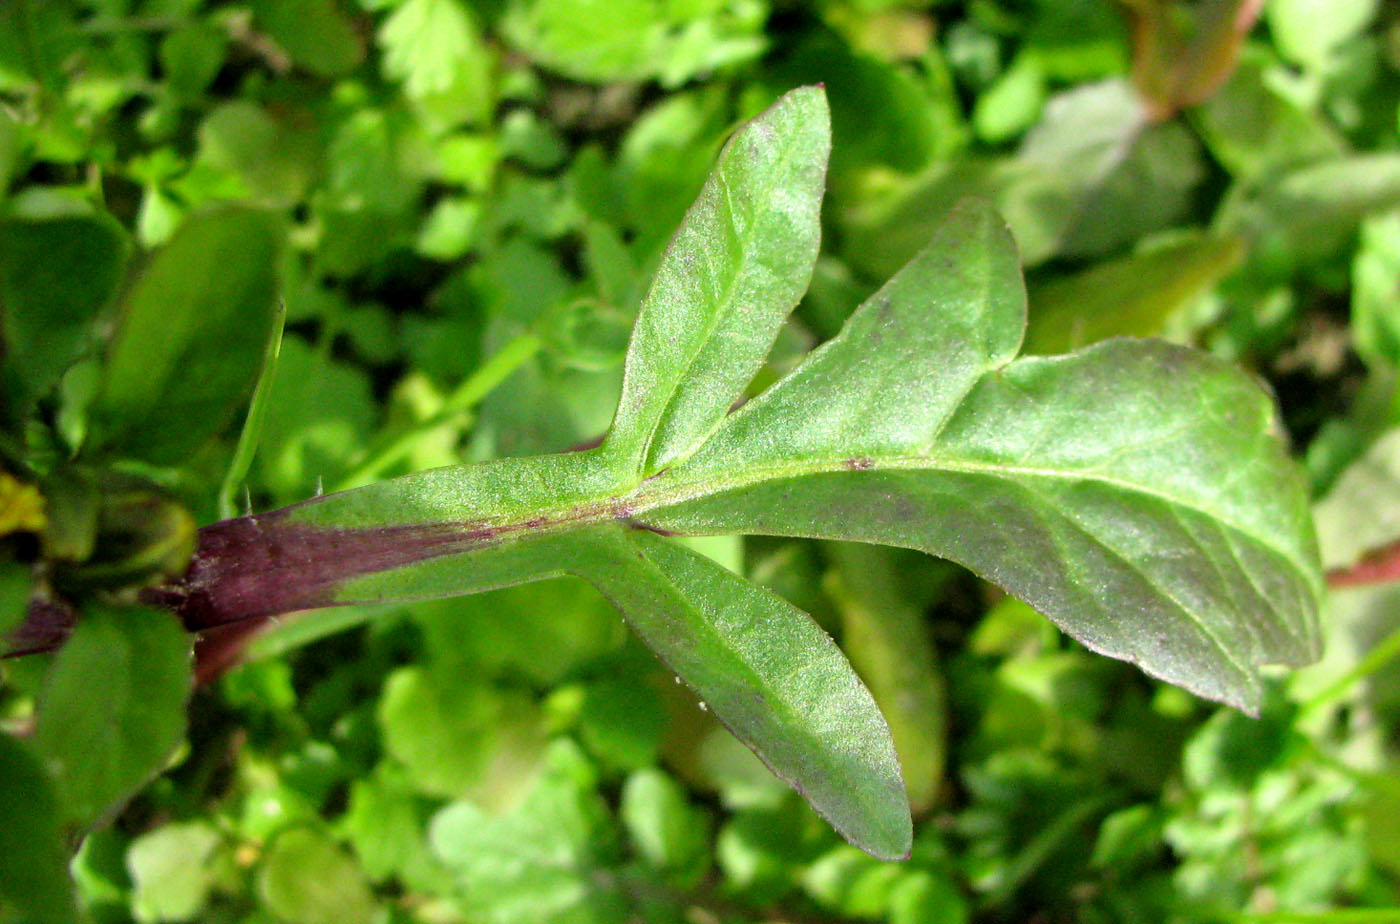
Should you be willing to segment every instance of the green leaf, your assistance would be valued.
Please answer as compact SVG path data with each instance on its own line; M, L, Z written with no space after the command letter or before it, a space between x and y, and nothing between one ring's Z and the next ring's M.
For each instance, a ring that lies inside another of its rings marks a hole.
M589 585L573 577L542 581L437 604L418 605L413 610L435 670L470 672L484 676L521 678L540 688L554 687L616 650L627 640L627 629L618 621L616 610ZM569 612L568 620L560 620L559 613Z
M1209 291L1241 263L1246 249L1242 238L1191 235L1053 281L1032 290L1030 319L1024 351L1034 353L1057 353L1114 336L1159 336L1168 318Z
M223 427L247 397L259 373L264 348L274 322L281 230L272 213L229 207L189 218L166 247L156 254L125 299L116 334L107 354L101 389L93 406L89 448L124 452L156 463L180 460Z
M1224 232L1242 232L1253 238L1256 254L1289 267L1318 262L1336 254L1351 240L1361 220L1371 213L1400 205L1400 155L1387 152L1337 157L1293 169L1281 175L1271 175L1238 190L1223 203L1214 227ZM1267 264L1253 271L1267 283Z
M725 147L714 170L668 248L634 327L617 415L606 444L626 468L646 475L660 470L689 454L715 429L763 361L784 320L806 289L819 246L819 212L830 141L829 115L824 95L816 88L793 91L737 133Z
M418 667L407 667L390 674L377 712L387 751L403 764L415 785L426 794L451 798L469 797L486 806L512 805L519 790L527 786L545 745L542 724L533 700L519 693L506 693L468 675L439 673L432 675Z
M696 553L645 532L621 530L609 525L559 532L534 526L504 528L511 539L501 546L492 527L474 535L451 522L467 504L482 511L492 508L524 525L534 511L559 501L561 486L581 499L607 485L611 458L595 453L501 461L465 469L444 469L326 498L300 508L312 518L284 521L282 514L225 522L218 554L196 561L189 583L195 590L187 606L196 620L220 621L235 607L274 612L343 600L432 597L483 590L561 573L578 574L598 586L623 612L635 630L699 694L713 712L785 779L802 789L814 806L861 846L885 856L900 856L908 850L909 818L897 764L884 720L836 647L804 614ZM240 556L239 544L271 540L283 549L273 556L299 572L262 580L231 597L222 596L226 585L204 578ZM333 526L324 536L335 545L337 563L322 581L311 580L323 535L316 526ZM424 722L440 710L408 705L393 711L408 723ZM411 505L419 522L440 519L442 526L390 527L383 520L403 517ZM392 541L404 567L382 573L390 561L374 549ZM611 519L610 515L581 506L563 518ZM439 739L432 765L461 740L448 735ZM435 490L423 481L436 475L440 480ZM466 499L479 490L477 503Z
M620 818L626 827L636 851L651 865L659 869L682 871L702 864L707 860L709 825L706 816L689 802L684 788L660 769L648 768L631 775L623 786L620 809Z
M161 42L158 53L160 63L171 89L181 96L190 99L197 99L215 78L225 62L227 37L223 31L209 23L195 22L172 31Z
M34 574L31 566L10 560L0 561L0 638L9 638L12 631L24 622L30 600L33 594ZM7 498L12 505L14 500Z
M126 864L134 884L132 899L133 914L139 922L176 922L196 919L204 909L215 875L215 868L211 862L223 840L220 834L207 823L197 821L165 825L142 835L132 842L126 856Z
M191 689L190 638L167 613L142 609L118 609L95 605L90 606L51 666L38 699L35 747L56 784L65 819L80 828L101 820L162 769L185 734L185 706Z
M569 924L620 924L631 919L627 901L613 869L619 858L618 838L604 803L595 790L591 772L577 751L562 743L551 752L549 769L519 808L503 816L491 816L470 802L458 802L441 811L431 823L430 838L434 850L461 883L463 901L473 918L494 924L535 924L544 920Z
M26 144L25 134L16 118L7 111L0 111L0 197L6 192L12 179L19 167Z
M1024 132L1038 117L1045 102L1047 80L1037 56L1030 53L1023 53L978 100L973 115L973 125L979 137L994 144L1012 139Z
M912 809L919 814L933 806L941 787L947 749L948 711L943 678L923 614L900 583L899 563L890 550L843 543L831 547L839 568L828 577L827 586L842 616L842 644L888 720Z
M642 769L655 763L666 731L667 717L661 705L642 679L611 677L587 683L578 717L578 731L580 739L601 766L629 771Z
M887 858L909 850L909 812L889 732L869 694L826 635L791 605L661 535L741 532L853 540L909 547L956 560L1027 601L1088 646L1205 695L1250 709L1258 707L1260 664L1302 662L1316 655L1320 576L1302 483L1283 449L1270 403L1251 378L1210 357L1161 343L1115 340L1069 356L1015 360L1025 322L1025 297L1011 235L989 208L973 203L957 208L928 248L853 314L842 333L766 392L725 416L772 338L737 328L709 286L688 289L676 278L712 221L719 191L734 183L724 201L757 203L772 171L739 168L776 163L774 134L813 156L826 119L816 91L797 91L739 135L667 256L634 338L614 436L597 450L442 468L208 527L183 588L182 616L195 628L315 606L450 596L571 573L589 580L617 605L634 629L728 726L856 845ZM795 296L771 278L762 322L774 329ZM790 170L805 221L816 217L809 172Z
M1176 123L1152 124L1142 104L1122 81L1110 80L1078 87L1056 95L1047 103L1042 120L1028 133L1014 160L1008 164L1009 179L997 200L1029 265L1055 255L1090 257L1106 254L1148 232L1171 226L1188 211L1192 191L1206 174L1200 149L1192 134Z
M1070 356L1009 362L1020 336L1024 305L1010 237L985 208L963 207L929 248L851 318L844 332L775 387L733 415L700 452L655 482L674 479L678 496L695 492L695 500L659 505L644 521L675 532L759 532L850 539L916 548L961 562L1027 601L1087 645L1206 696L1257 709L1260 664L1305 662L1317 654L1318 565L1302 484L1278 439L1270 402L1248 377L1204 355L1153 342L1112 341Z
M285 830L273 839L257 873L257 892L265 907L288 924L368 924L374 918L375 901L361 871L351 858L330 838L311 827L294 827Z
M1194 112L1195 122L1210 152L1236 177L1265 177L1274 172L1340 156L1346 151L1344 141L1322 116L1308 111L1279 90L1286 69L1261 54L1247 56L1229 82Z
M126 236L119 224L105 213L45 215L10 214L0 220L0 317L3 321L5 391L22 403L42 396L92 343L94 319L111 298L123 273L128 246Z
M740 4L711 0L664 5L644 0L510 0L501 27L503 33L523 54L542 66L583 82L608 83L658 78L668 87L678 86L697 75L759 55L764 46L761 30L767 4L753 3Z
M280 499L297 500L314 492L318 477L331 482L346 471L353 456L367 444L376 412L368 375L362 369L329 356L316 354L304 339L289 333L283 340L275 374L267 391L267 406L254 467L257 478Z
M464 84L480 91L489 78L491 64L489 55L470 13L459 0L406 0L382 25L377 40L384 50L383 67L389 76L403 81L406 93L414 99L450 92L457 85Z
M813 862L802 876L803 886L810 896L821 905L844 916L861 919L876 919L886 914L893 886L905 872L900 866L881 862L841 844Z
M1363 32L1375 18L1380 6L1377 0L1273 0L1267 5L1265 13L1274 42L1281 52L1292 61L1310 69L1320 70L1326 68L1334 49Z
M965 158L936 164L915 180L895 184L892 192L871 198L842 215L846 256L857 267L877 275L889 275L918 253L949 209L968 196L993 200L1010 226L1026 266L1035 266L1052 257L1094 257L1108 254L1143 235L1180 222L1188 212L1194 191L1206 174L1200 147L1190 132L1176 122L1153 124L1124 81L1111 80L1077 87L1051 97L1039 122L1028 132L1014 157L991 159Z
M1393 310L1400 292L1400 214L1388 213L1373 217L1362 224L1361 245L1353 260L1352 275L1351 335L1357 352L1372 369L1400 369L1400 313Z
M340 822L340 828L353 847L366 876L378 883L396 875L411 888L420 888L419 883L432 880L440 871L426 841L429 802L416 794L390 772L380 772L370 778L356 780L351 784L348 807ZM380 764L381 771L388 768Z
M362 62L365 51L364 43L353 23L345 14L336 0L257 0L254 8L259 24L300 66L319 76L334 77L346 75Z
M460 258L472 245L477 234L482 211L480 203L470 199L446 198L438 203L428 215L420 232L415 247L416 251L426 257L441 260L452 260Z
M1367 555L1400 539L1400 429L1392 429L1383 434L1360 458L1342 473L1329 493L1317 503L1314 510L1324 564L1329 570L1352 567Z
M195 167L208 169L212 175L227 174L234 178L242 199L259 204L277 207L291 206L301 199L312 176L313 157L308 135L276 119L261 107L251 102L240 100L221 105L210 113L199 128L199 152Z
M917 924L928 921L937 921L941 924L965 924L971 917L968 901L948 875L937 875L921 870L910 873L899 881L889 893L889 924Z
M617 604L641 639L698 693L703 703L780 777L794 785L822 816L860 848L889 860L907 856L911 835L908 805L888 727L873 700L831 639L800 610L680 545L644 531L616 532L599 542L602 560L585 576Z
M0 735L0 809L0 883L0 922L20 921L26 924L67 924L75 919L75 907L67 867L67 850L61 838L57 804L50 783L32 754L9 734Z

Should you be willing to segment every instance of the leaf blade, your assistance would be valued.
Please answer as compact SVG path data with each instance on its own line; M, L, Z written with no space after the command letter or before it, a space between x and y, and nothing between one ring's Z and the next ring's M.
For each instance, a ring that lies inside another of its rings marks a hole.
M1302 663L1317 652L1316 600L1321 586L1301 482L1277 439L1271 404L1247 376L1205 355L1154 342L1111 341L1066 357L1023 359L981 375L949 417L919 421L900 434L906 448L896 453L877 427L865 445L845 439L838 448L782 438L794 416L822 434L838 426L843 402L827 390L841 385L841 375L802 376L749 404L691 462L670 473L680 484L664 489L680 503L658 503L642 520L656 528L683 533L752 532L864 541L915 548L960 562L1032 604L1086 645L1206 696L1252 710L1260 695L1257 667L1265 663ZM843 369L842 354L870 363L871 344L853 319L853 336L810 360ZM889 353L883 386L896 395L908 387L900 352ZM693 470L704 488L684 484Z
M793 785L823 817L856 846L886 860L908 856L912 835L909 806L888 726L874 701L833 641L805 613L683 546L646 531L612 530L595 534L601 565L580 573L616 604L645 643L693 688L716 717L759 756L776 775Z
M987 204L969 198L958 205L930 244L863 305L837 337L811 354L789 376L733 414L699 452L678 467L677 478L720 475L737 465L777 456L788 460L908 452L927 444L986 370L1008 363L1017 354L1027 308L1014 244L1004 223ZM941 313L937 324L930 323L925 304L936 305ZM935 369L929 357L940 359Z
M32 216L11 213L0 220L0 321L3 325L5 386L22 404L41 396L90 344L92 322L118 286L129 247L124 230L109 215L80 213Z
M0 806L6 823L0 826L0 899L0 916L10 910L37 924L57 924L74 920L76 911L72 885L67 873L67 851L60 829L57 804L50 784L34 755L15 738L7 734L0 734L0 778L6 782L0 789Z
M1260 663L1302 663L1315 654L1320 576L1303 487L1277 436L1272 403L1246 375L1202 354L1152 342L1111 341L1065 357L1010 359L1024 323L1024 297L1012 240L988 207L971 202L959 206L930 246L855 313L842 333L771 389L732 415L700 452L655 480L641 522L678 533L745 532L856 540L915 548L959 562L1031 603L1084 644L1198 692L1249 709L1258 702ZM1115 620L1109 585L1117 587L1135 618Z
M784 319L804 293L814 265L820 236L819 212L830 145L829 113L822 89L810 87L792 91L734 135L667 249L634 328L627 358L622 396L606 446L620 458L623 469L649 475L693 451L719 423L760 366Z
M281 230L274 213L254 209L222 208L192 217L152 260L125 299L122 319L106 358L102 384L92 410L91 448L122 452L157 463L178 460L223 427L252 388L274 317Z
M35 747L53 777L69 822L82 828L101 819L159 771L184 736L186 723L184 708L191 689L190 639L166 613L92 606L54 660L39 697Z

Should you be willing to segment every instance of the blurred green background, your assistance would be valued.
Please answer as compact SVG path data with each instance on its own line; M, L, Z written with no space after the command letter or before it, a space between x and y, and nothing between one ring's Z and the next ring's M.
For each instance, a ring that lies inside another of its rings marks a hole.
M1028 350L1062 352L1110 336L1160 336L1195 344L1256 371L1280 398L1283 420L1317 497L1325 558L1341 569L1400 538L1400 4L1391 0L0 0L0 248L45 247L35 227L78 214L93 245L92 274L117 278L126 252L140 256L226 203L258 206L274 225L285 332L246 489L223 490L222 503L263 510L415 469L584 446L600 438L617 400L626 338L646 281L728 132L797 84L825 83L833 109L835 144L815 283L758 378L761 387L833 334L854 306L925 243L951 204L969 194L991 199L1011 223L1032 292ZM1052 625L954 566L913 553L778 539L695 539L695 546L791 600L835 634L889 715L916 810L916 849L903 864L879 863L847 845L739 744L626 631L614 611L583 582L559 579L474 597L394 608L333 609L208 638L187 743L171 767L129 806L83 839L73 867L81 898L98 922L247 922L247 924L884 922L1400 922L1400 584L1336 590L1328 601L1325 661L1272 683L1258 722L1142 676L1069 642ZM171 441L139 471L160 482L202 525L220 517L222 486L242 415L191 405L189 445ZM89 361L42 385L58 384L39 404L58 440L146 446L140 431L102 429ZM40 659L5 661L0 723L21 731L31 711ZM243 251L162 277L162 297L203 298L204 287L235 277ZM213 348L261 354L264 329L234 313ZM55 345L58 329L29 332L29 343Z

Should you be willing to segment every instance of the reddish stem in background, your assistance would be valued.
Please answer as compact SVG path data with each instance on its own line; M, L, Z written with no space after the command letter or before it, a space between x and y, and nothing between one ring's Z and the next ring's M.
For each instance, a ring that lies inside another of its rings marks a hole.
M1188 8L1172 0L1122 0L1131 23L1133 56L1133 81L1152 121L1167 121L1183 109L1205 102L1228 80L1237 66L1241 47L1263 11L1264 0L1209 0ZM1187 24L1179 20L1183 15L1194 21Z
M1327 578L1328 585L1332 587L1354 587L1400 580L1400 541L1368 556L1358 564L1349 568L1336 570L1328 573Z
M205 686L213 682L241 661L248 645L270 622L270 616L215 627L197 634L194 647L195 664L194 673L196 686Z

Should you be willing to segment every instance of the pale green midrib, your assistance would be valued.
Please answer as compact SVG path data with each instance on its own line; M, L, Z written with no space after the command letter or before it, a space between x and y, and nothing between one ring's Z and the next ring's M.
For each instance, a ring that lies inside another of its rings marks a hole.
M678 482L678 490L652 499L645 490L646 482L636 491L622 497L638 499L625 515L632 516L759 485L765 482L815 475L842 473L857 474L887 471L927 471L981 475L1003 478L1027 477L1072 481L1089 481L1157 499L1174 507L1199 514L1276 553L1305 575L1309 569L1295 555L1216 512L1147 486L1099 473L1015 465L996 464L936 455L864 457L856 454L835 459L800 461L744 469L729 477ZM867 468L856 468L848 464L853 457L874 463ZM664 475L654 481L661 482Z
M853 474L907 471L978 475L1005 480L1020 478L1092 482L1160 501L1176 509L1193 512L1270 551L1288 563L1306 584L1311 569L1297 555L1223 516L1160 490L1100 473L989 463L938 455L869 457L844 455L839 458L796 460L766 465L752 465L723 476L684 476L683 466L644 480L628 491L577 497L564 508L527 510L502 517L485 517L469 522L472 527L489 527L498 533L475 547L482 548L527 536L580 527L612 520L645 521L645 514L759 486L769 482L829 474ZM870 467L851 466L855 458Z
M930 456L881 457L869 468L850 468L845 457L835 463L829 460L815 464L792 463L749 471L715 483L696 480L706 488L678 497L671 493L663 500L648 504L644 492L633 493L643 502L628 508L625 515L634 518L648 512L760 485L766 482L825 474L895 471L921 471L981 475L1006 480L1022 477L1094 482L1160 500L1175 510L1189 510L1278 554L1303 576L1308 570L1286 551L1217 514L1145 486L1098 474L1021 466L998 465ZM1201 620L1194 610L1160 585L1119 550L1106 544L1103 539L1066 512L1056 511L1077 530L1120 560L1203 632L1226 658L1247 676L1251 672L1219 638L1214 629ZM1273 601L1260 591L1259 596L1272 609L1276 609Z

